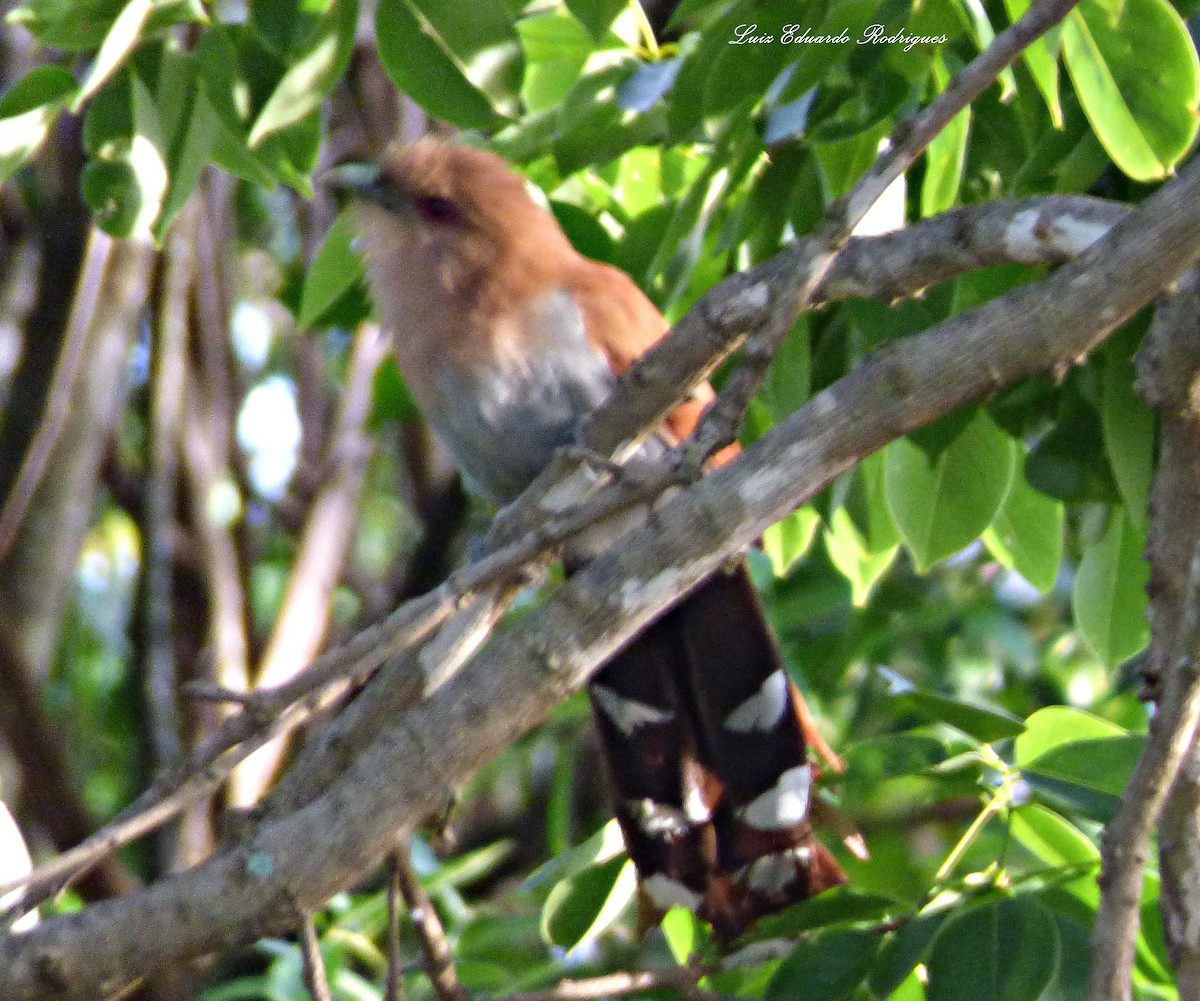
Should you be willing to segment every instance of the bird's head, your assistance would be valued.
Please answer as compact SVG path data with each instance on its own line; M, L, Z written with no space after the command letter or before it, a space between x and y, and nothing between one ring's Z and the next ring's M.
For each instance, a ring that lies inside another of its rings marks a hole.
M376 273L377 285L386 288L398 268L409 272L409 278L453 294L469 294L473 285L511 278L531 279L542 275L557 259L575 256L573 249L552 215L530 198L522 178L513 172L500 157L480 149L425 139L415 144L390 148L379 164L350 163L328 170L323 179L328 186L347 192L357 200L357 220L367 261Z

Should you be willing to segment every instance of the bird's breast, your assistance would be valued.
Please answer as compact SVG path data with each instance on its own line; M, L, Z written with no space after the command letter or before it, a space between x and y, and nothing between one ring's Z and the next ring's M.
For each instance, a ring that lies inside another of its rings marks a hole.
M428 418L474 491L501 504L512 499L547 465L556 449L573 441L581 418L596 407L610 392L615 379L606 357L588 339L580 311L567 293L556 289L513 318L494 323L485 342L489 348L463 360L447 353L426 360L427 386L412 386ZM403 347L398 347L402 371L406 368Z

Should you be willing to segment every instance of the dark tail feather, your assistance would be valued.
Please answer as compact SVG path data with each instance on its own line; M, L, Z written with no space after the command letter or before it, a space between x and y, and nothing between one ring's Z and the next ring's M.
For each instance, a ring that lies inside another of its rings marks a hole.
M788 677L744 563L729 573L717 573L676 608L650 626L595 677L591 693L617 799L616 812L647 896L661 910L681 903L695 908L723 938L736 937L759 917L846 881L834 857L813 836L808 807L812 774L806 742L807 709Z

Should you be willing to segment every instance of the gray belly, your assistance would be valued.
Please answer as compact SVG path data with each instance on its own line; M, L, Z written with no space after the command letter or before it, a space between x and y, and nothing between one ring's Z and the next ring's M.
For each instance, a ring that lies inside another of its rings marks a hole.
M568 365L559 364L563 359L543 356L529 369L485 372L471 377L469 385L459 376L444 374L437 398L424 408L437 434L450 451L472 491L494 502L505 503L518 495L549 462L557 448L574 443L581 418L606 398L615 380L603 357L583 358L573 354Z

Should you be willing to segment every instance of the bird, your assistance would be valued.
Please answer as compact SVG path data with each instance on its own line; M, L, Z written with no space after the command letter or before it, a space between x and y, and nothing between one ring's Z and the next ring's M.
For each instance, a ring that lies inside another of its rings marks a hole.
M625 271L579 254L550 211L531 196L524 180L497 154L468 145L430 138L388 148L378 163L349 163L327 170L324 183L349 195L372 300L392 338L398 367L419 408L447 449L472 493L500 505L515 499L560 449L575 444L581 420L604 401L621 375L669 330L662 314ZM838 861L812 830L813 746L831 763L838 760L817 731L802 697L788 675L744 559L714 574L640 633L596 672L588 687L621 831L638 873L642 904L655 916L682 905L709 922L719 939L731 942L763 916L847 881ZM641 443L642 458L652 458L690 435L715 393L703 382ZM733 460L736 445L713 457L715 464Z

